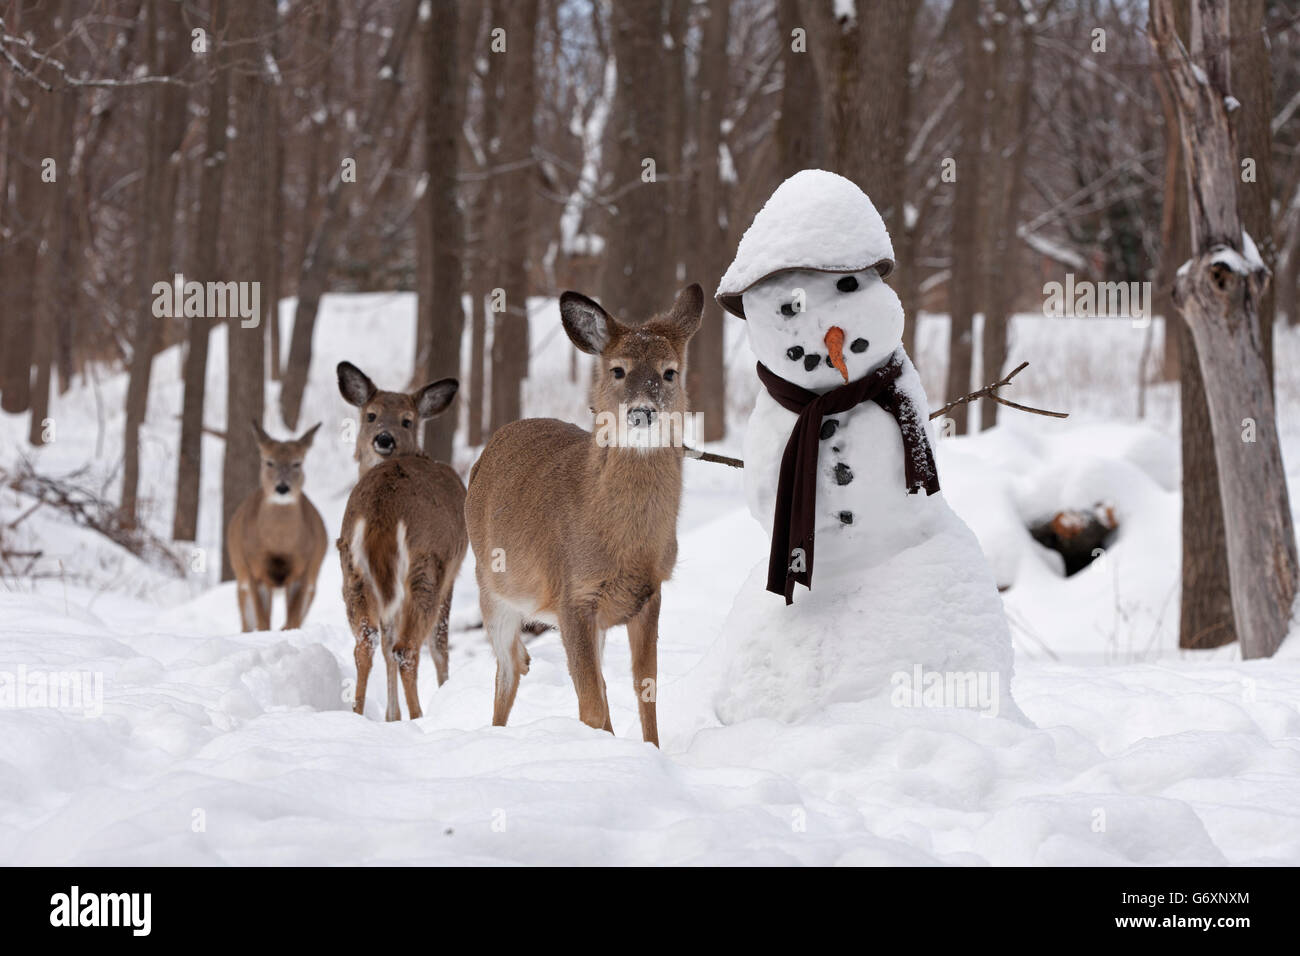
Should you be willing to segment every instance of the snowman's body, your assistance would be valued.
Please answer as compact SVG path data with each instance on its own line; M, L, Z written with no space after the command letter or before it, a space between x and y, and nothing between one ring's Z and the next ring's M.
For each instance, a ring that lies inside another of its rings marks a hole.
M988 700L965 704L991 714L1020 716L1010 696L1012 645L995 583L974 536L939 493L908 493L900 424L891 414L871 400L822 419L819 442L812 588L796 585L792 606L766 588L768 555L763 554L733 606L720 643L721 681L713 703L725 723L759 715L792 721L831 704L869 701L899 705L901 683L914 684L918 675L980 674L992 685ZM860 250L839 251L830 266L799 259L804 268L772 269L772 262L746 263L746 246L754 230L789 232L791 195L806 203L819 192L835 194L822 220L857 202L856 217L876 212L857 187L830 173L804 171L785 183L754 222L720 288L719 301L746 319L750 343L759 361L777 376L819 394L869 374L902 351L903 311L873 260L877 247L893 254L877 214ZM745 486L749 510L771 536L781 460L798 417L760 388L745 436ZM915 369L904 353L902 374L896 383L925 421L929 405ZM758 258L777 256L769 245L759 249ZM843 264L856 256L860 268L850 272ZM738 288L729 303L721 293Z
M839 553L846 553L868 564L921 542L943 526L948 506L941 495L905 494L904 448L896 419L872 401L824 418L820 433L815 535L818 574ZM798 416L777 403L765 390L760 389L747 427L744 446L746 498L750 512L771 536L780 462ZM900 383L918 408L926 408L926 398L910 360L905 360L904 380Z

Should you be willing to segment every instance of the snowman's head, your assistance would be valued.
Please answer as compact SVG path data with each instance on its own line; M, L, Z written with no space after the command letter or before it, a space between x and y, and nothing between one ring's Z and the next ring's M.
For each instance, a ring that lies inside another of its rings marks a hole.
M904 322L902 303L874 267L852 274L793 269L768 277L743 292L743 306L751 347L760 362L778 376L812 391L823 392L863 377L888 359L901 344Z

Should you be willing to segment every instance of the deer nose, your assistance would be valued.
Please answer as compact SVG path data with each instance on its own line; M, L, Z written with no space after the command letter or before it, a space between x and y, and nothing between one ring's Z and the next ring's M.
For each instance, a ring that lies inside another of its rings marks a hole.
M629 426L634 427L648 427L654 423L656 416L656 410L647 406L629 408L627 417Z
M376 450L380 453L386 455L392 452L395 446L395 441L392 435L386 431L380 433L374 438L373 443Z
M290 489L289 485L284 482L280 482L275 487L275 491L279 494L283 495L288 493Z

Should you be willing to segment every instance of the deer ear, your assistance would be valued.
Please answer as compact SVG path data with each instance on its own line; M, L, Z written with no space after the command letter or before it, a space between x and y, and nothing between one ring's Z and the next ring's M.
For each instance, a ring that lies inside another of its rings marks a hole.
M698 331L701 324L704 302L703 290L697 282L682 290L677 296L669 316L669 321L686 342Z
M250 424L256 436L259 445L271 443L272 439L267 434L256 420L251 420Z
M295 442L305 450L311 446L315 434L322 424L318 422L310 428Z
M565 291L560 298L560 309L562 322L567 335L576 347L583 352L594 355L601 355L612 339L617 324L600 305L588 297L572 291Z
M458 390L459 382L451 377L425 386L414 397L418 415L420 419L426 419L434 417L442 412L450 405Z
M349 362L345 361L338 363L337 375L340 394L348 403L361 408L373 397L377 390L372 381L358 368Z

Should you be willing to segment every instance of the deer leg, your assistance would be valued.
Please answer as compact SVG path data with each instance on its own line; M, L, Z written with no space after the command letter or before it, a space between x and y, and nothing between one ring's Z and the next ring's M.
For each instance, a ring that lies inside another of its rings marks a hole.
M418 699L418 671L420 652L420 641L398 643L393 650L406 699L409 718L413 720L423 716ZM395 719L401 719L399 714Z
M436 628L441 606L436 603L436 596L418 591L406 605L402 617L401 630L395 648L395 655L406 698L409 719L419 719L422 715L418 697L418 670L421 648L429 632Z
M356 634L356 644L354 650L354 657L357 669L357 676L353 707L354 713L361 715L364 710L366 689L373 658L374 643L373 638L374 633L367 623L362 623Z
M241 631L250 632L254 630L256 625L257 614L254 602L254 590L252 582L244 577L238 580L237 590L238 602L241 621Z
M441 603L430 643L430 649L437 673L437 681L439 688L445 683L448 677L449 665L449 618L452 596L452 585L449 584L445 598Z
M301 579L295 579L286 585L286 620L282 630L294 630L300 628L306 612L307 587Z
M493 726L505 726L515 699L520 678L528 669L528 657L519 635L522 617L517 610L499 601L480 585L480 603L484 621L484 627L492 646L497 662L493 719Z
M395 622L381 623L381 648L385 660L387 676L387 702L385 720L390 721L399 721L401 717L398 695L398 674L399 670L395 642Z
M254 581L251 588L252 600L256 626L256 630L263 631L270 631L270 621L272 594L271 588L261 582Z
M660 607L660 593L657 589L637 616L627 623L631 652L634 689L637 699L644 740L658 746L656 701L657 697L657 654L658 622Z
M568 661L569 670L578 696L580 719L590 726L612 732L603 676L601 672L599 649L600 636L595 620L594 611L569 609L560 614L560 630Z

